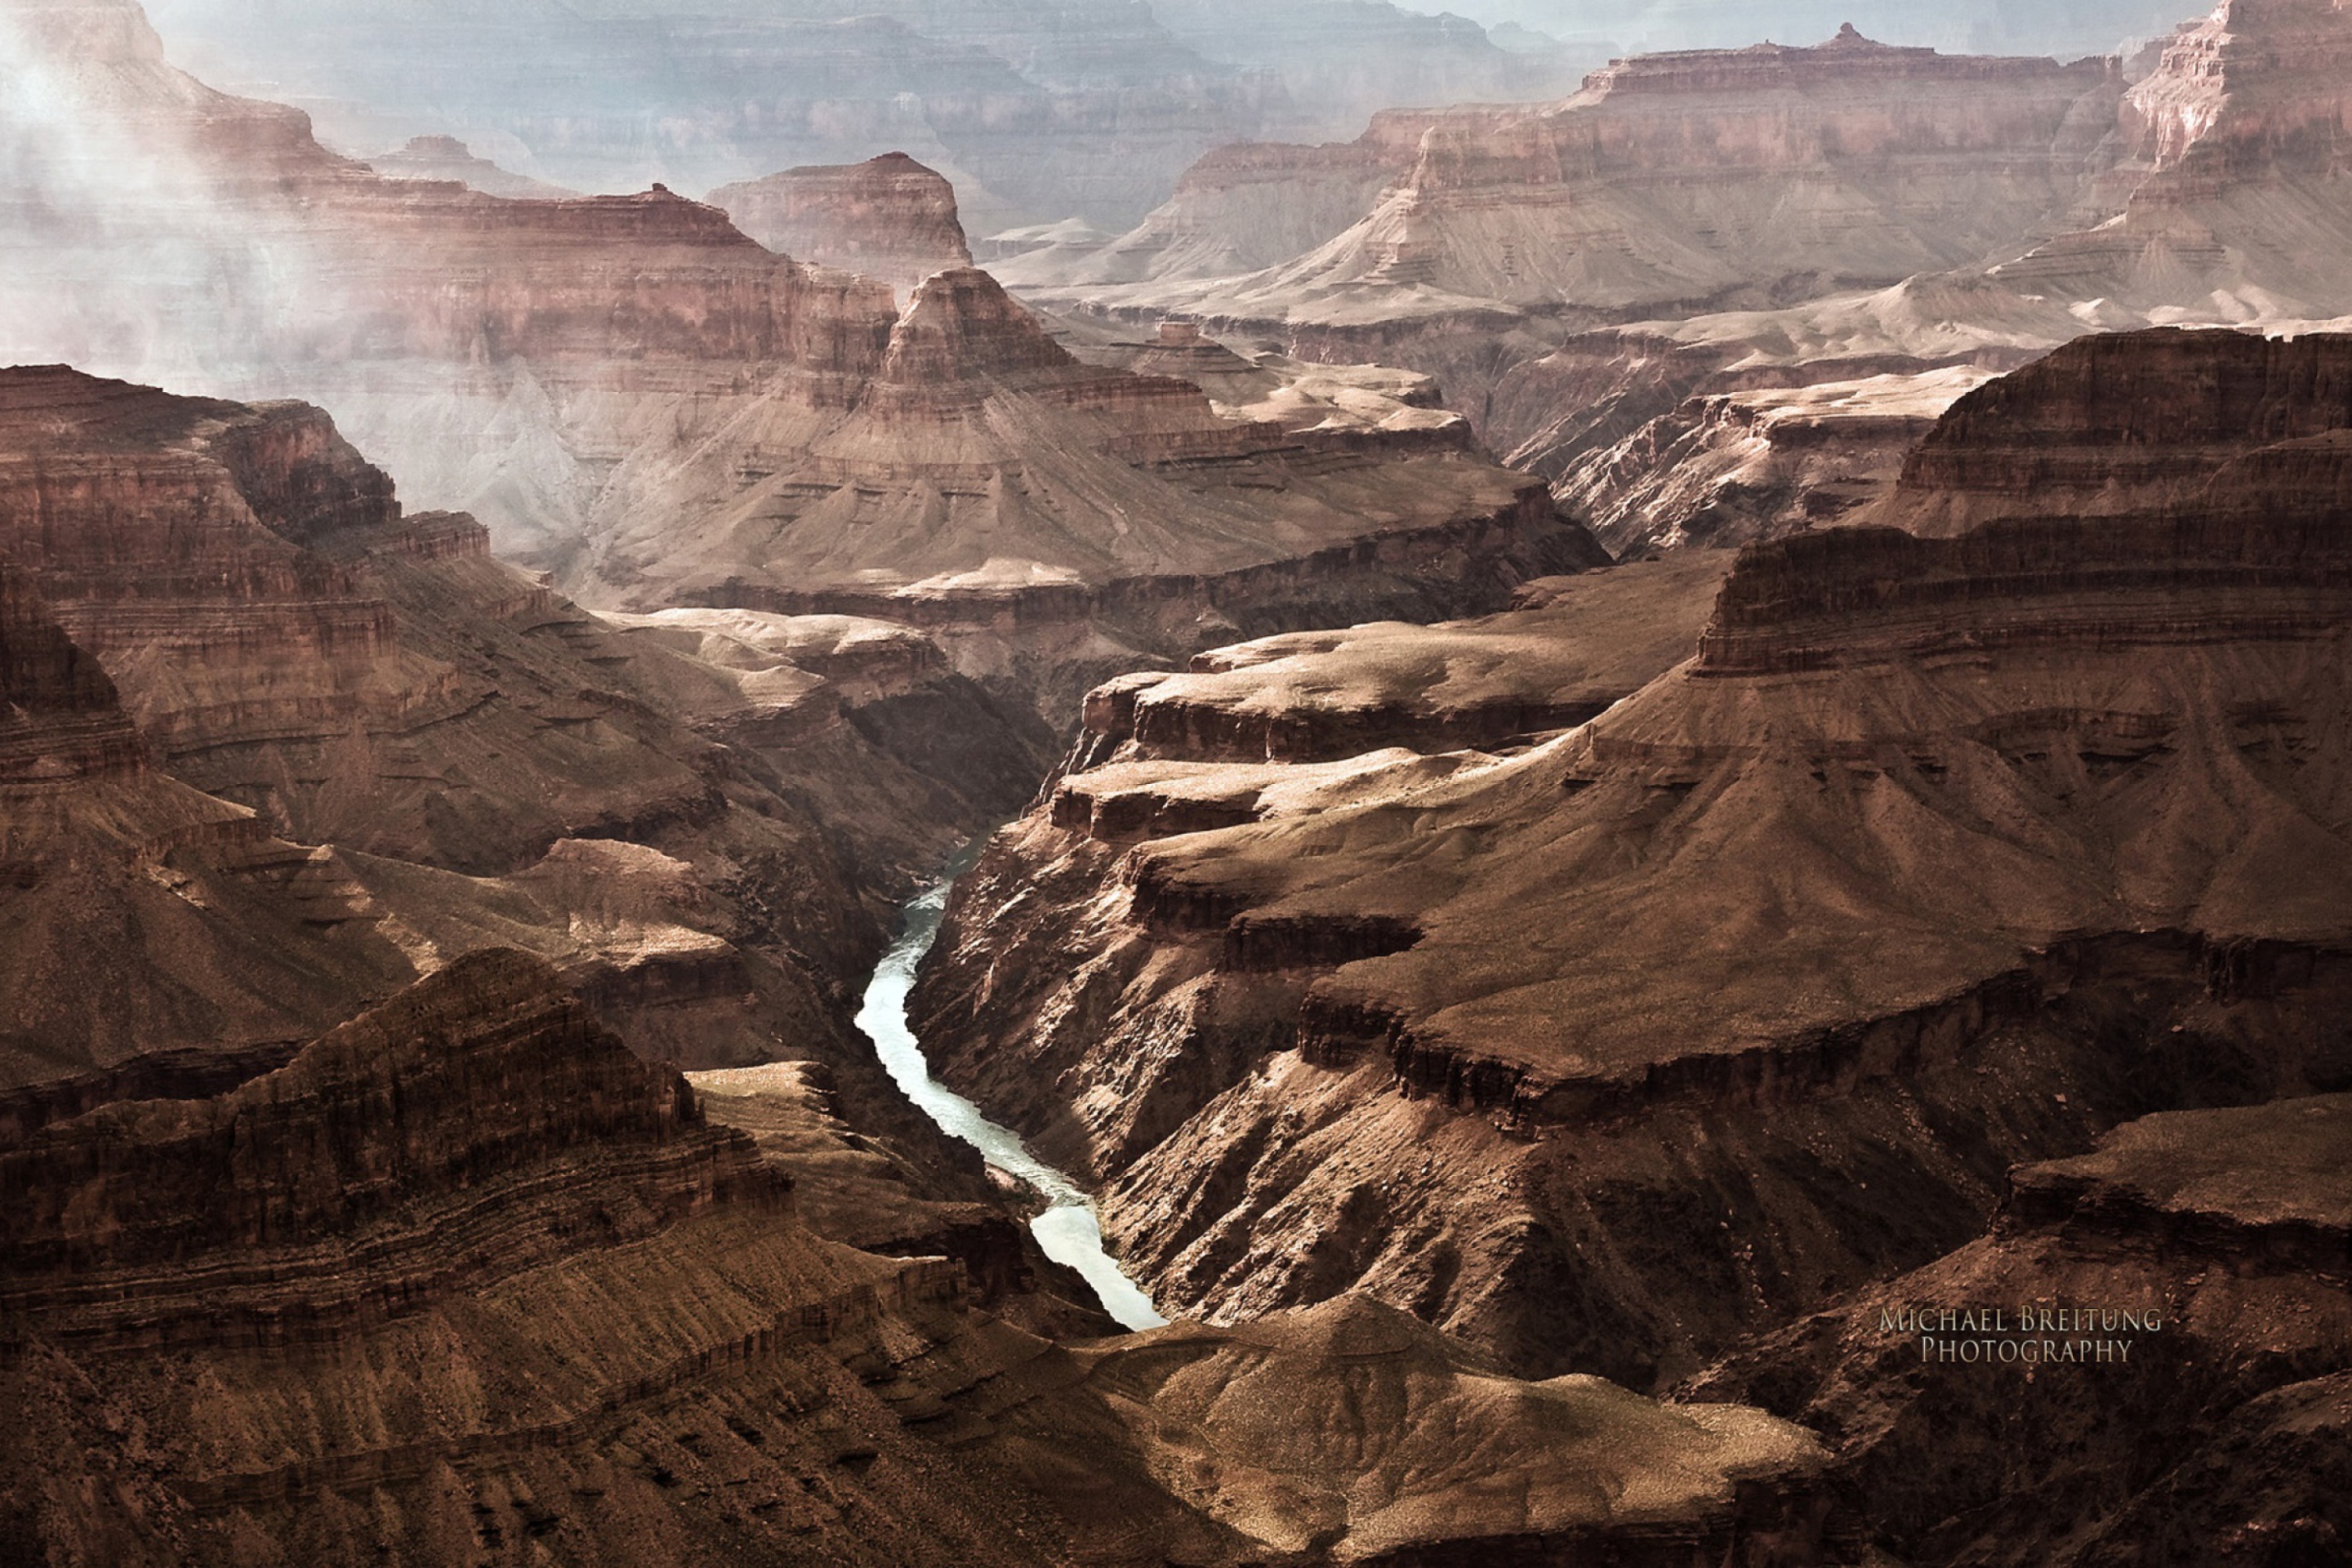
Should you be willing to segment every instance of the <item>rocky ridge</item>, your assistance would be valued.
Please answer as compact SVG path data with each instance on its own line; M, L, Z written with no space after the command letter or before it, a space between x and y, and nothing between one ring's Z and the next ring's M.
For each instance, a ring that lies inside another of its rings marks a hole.
M878 1563L1157 1562L1171 1541L1208 1564L1293 1557L1467 1562L1496 1546L1556 1551L1570 1542L1654 1552L1755 1539L1790 1564L1820 1560L1819 1448L1799 1430L1743 1406L1664 1408L1591 1379L1516 1384L1431 1331L1368 1304L1342 1303L1242 1334L1188 1329L1058 1347L976 1310L963 1267L944 1258L885 1258L819 1239L798 1217L794 1161L709 1120L684 1080L632 1055L533 959L493 951L467 957L222 1095L106 1105L0 1147L8 1310L0 1368L16 1417L0 1446L0 1539L14 1555L76 1554L125 1563L374 1558L420 1563L521 1552L563 1563ZM1540 1489L1497 1506L1442 1466L1444 1447L1467 1432L1480 1455L1546 1475L1561 1440L1589 1442L1605 1485ZM1368 1383L1403 1415L1364 1449L1339 1390ZM1318 1494L1288 1479L1301 1466L1330 1479ZM1169 1456L1221 1452L1171 1477Z
M1774 536L1853 517L1883 494L1906 431L1879 435L1861 413L1840 433L1792 407L1780 445L1758 431L1759 394L1878 381L1874 400L1930 419L1978 373L2008 371L2084 331L2185 323L2309 331L2352 310L2335 197L2347 14L2315 3L2222 7L2128 61L2026 62L1881 48L1848 30L1822 47L1641 56L1615 62L1566 103L1400 113L1349 146L1231 148L1203 161L1164 209L1125 238L1008 262L1015 285L1055 309L1139 317L1180 310L1221 332L1278 341L1301 358L1379 359L1433 374L1492 447L1544 476L1621 551ZM1889 90L1905 101L1864 131L1811 118L1809 92L1864 112ZM1836 226L1878 209L1874 157L1895 157L1907 195L1852 236ZM1743 202L1771 204L1770 235L1744 238ZM1926 165L1900 151L1906 125L1935 145Z
M1226 1318L1361 1288L1539 1373L1573 1365L1671 1382L1738 1340L1967 1242L1996 1209L2007 1165L2070 1152L2131 1115L2334 1088L2344 1065L2327 1025L2344 928L2339 504L2325 484L2237 508L2220 486L2146 514L1990 521L1950 542L1874 529L1835 530L1749 550L1725 583L1696 659L1636 678L1640 690L1591 721L1528 750L1281 763L1263 737L1315 730L1319 692L1373 689L1388 669L1442 685L1449 632L1334 639L1318 655L1175 679L1165 720L1145 721L1158 684L1138 680L1097 694L1103 747L1080 752L1050 804L1003 835L961 894L916 1004L947 1076L1106 1186L1106 1226L1165 1301ZM2068 422L2069 353L1965 399L1940 433L2022 447ZM2186 355L2219 376L2249 342L2229 333L2111 339L2101 364L2168 384ZM2242 461L2298 459L2315 439L2263 400L2237 404ZM1570 631L1653 564L1603 574L1549 637ZM1226 747L1254 683L1268 710Z
M660 189L629 197L505 202L445 182L385 180L321 150L297 114L215 94L171 68L134 5L11 8L76 114L130 152L97 163L42 142L26 177L59 199L26 284L50 303L27 313L47 354L100 367L168 353L202 363L183 384L297 393L329 408L420 507L479 513L497 548L602 607L650 611L681 603L965 621L988 633L951 640L956 667L1056 713L1108 667L1192 652L1221 616L1251 632L1348 618L1370 609L1434 615L1498 605L1519 579L1601 556L1525 481L1457 442L1373 428L1338 452L1225 419L1182 383L1072 365L982 273L959 268L898 310L887 284L776 257L711 209ZM73 264L128 222L152 245L199 244L237 284L228 303L123 267ZM129 205L95 200L113 168L160 186ZM677 567L642 535L646 516L679 517ZM147 323L134 342L107 335L127 312Z
M1881 1500L1880 1544L1919 1558L2080 1563L2333 1554L2347 1537L2340 1494L2347 1345L2344 1095L2331 1093L2242 1108L2164 1112L2123 1124L2089 1154L2016 1169L1989 1235L1922 1268L1868 1289L1736 1353L1698 1381L1707 1398L1746 1389L1829 1436L1846 1489ZM1918 1332L1902 1325L1920 1302L1997 1306L2002 1322L1978 1364L1922 1364Z
M909 290L935 272L970 267L973 260L957 214L954 188L946 179L903 153L888 153L853 166L803 166L757 180L725 185L710 193L709 203L727 213L739 228L770 248L801 259L882 279L900 290Z

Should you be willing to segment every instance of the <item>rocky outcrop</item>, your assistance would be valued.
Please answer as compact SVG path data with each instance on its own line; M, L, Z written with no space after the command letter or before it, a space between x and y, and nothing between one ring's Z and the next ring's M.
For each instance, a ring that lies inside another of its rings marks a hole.
M1872 516L1918 533L1948 534L1990 519L2173 511L2213 512L2282 501L2309 511L2336 504L2336 485L2311 468L2327 461L2329 438L2352 426L2352 342L2326 332L2280 340L2235 331L2160 330L2087 336L1960 399L1906 461L1900 484ZM2243 491L2253 473L2228 468L2242 460L2272 466L2292 454L2302 469L2282 491L2258 503Z
M738 227L762 244L794 258L853 271L909 291L935 272L971 267L972 259L957 212L954 188L943 176L901 153L889 153L855 165L801 167L714 190L709 202L727 213Z
M1418 768L1375 752L1336 763L1211 763L1223 735L1196 717L1164 761L1140 743L1152 682L1104 691L1097 731L1136 738L1076 762L1048 806L1004 835L962 891L916 1005L946 1075L1061 1157L1104 1178L1106 1226L1163 1302L1232 1316L1363 1288L1536 1370L1596 1365L1631 1381L1677 1376L1736 1341L1966 1243L1998 1206L2008 1164L2076 1152L2108 1125L2155 1110L2338 1088L2345 1062L2332 1030L2347 942L2336 638L2346 593L2333 489L2242 506L2219 484L2163 515L1997 521L1948 542L1877 530L1832 531L1750 550L1727 580L1698 655L1580 728L1521 752ZM1315 714L1314 661L1255 683L1245 657L1234 673L1172 679L1266 706L1257 736ZM2292 402L2236 404L2252 446ZM1431 634L1420 679L1444 680L1450 629ZM1417 635L1401 630L1386 658L1408 686ZM2165 364L2171 339L2114 341Z
M2346 1235L2345 1096L2330 1094L2246 1108L2163 1112L2116 1128L2092 1154L2017 1169L1990 1234L1926 1268L1863 1291L1737 1352L1698 1382L1706 1397L1757 1394L1829 1436L1846 1489L1881 1500L1880 1545L1921 1559L2105 1563L2153 1559L2223 1561L2247 1552L2328 1556L2352 1530L2339 1502L2341 1414L2352 1318L2343 1277ZM1980 1327L1944 1326L1944 1310L1981 1308Z
M944 604L980 634L950 644L957 667L1063 719L1078 689L1116 669L1192 652L1217 612L1252 632L1388 613L1442 614L1497 607L1522 577L1598 556L1518 479L1414 419L1323 444L1224 417L1186 383L1075 363L982 272L952 268L917 291L902 316L887 284L780 258L735 229L722 212L668 194L507 203L445 183L386 180L321 151L295 119L212 93L169 68L129 6L108 6L121 35L104 69L76 74L58 91L86 121L138 142L157 182L187 193L131 210L155 243L218 254L242 312L226 331L217 303L95 256L123 216L86 188L101 175L66 156L29 161L34 176L81 193L36 237L45 306L22 319L60 324L57 355L101 365L132 356L79 326L129 316L153 325L141 339L237 367L231 381L301 388L394 476L414 505L480 512L500 552L553 572L560 586L604 606L648 611L682 604L878 615L919 623ZM1063 604L1039 628L1003 636L994 623L1041 619L1025 601L1039 588ZM1223 609L1222 598L1279 598L1280 610ZM1434 594L1414 581L1443 556ZM1315 605L1299 584L1332 578Z
M2022 289L2062 292L2067 298L2111 297L2142 310L2166 310L2174 320L2272 321L2339 316L2352 281L2342 264L2340 206L2330 195L2343 170L2342 133L2352 108L2344 88L2352 57L2352 18L2326 0L2237 5L2234 1L2182 26L2163 46L2154 68L2126 93L2117 117L2121 159L2105 182L2120 208L2104 223L2061 235L1996 271Z
M1199 654L1184 674L1144 673L1106 684L1089 695L1075 767L1083 773L1117 761L1330 763L1397 746L1422 752L1499 748L1591 720L1684 656L1705 620L1729 558L1696 552L1688 559L1583 577L1538 581L1522 591L1540 606L1473 621L1424 627L1392 622L1262 639Z
M1085 683L1119 668L1187 654L1221 632L1277 629L1385 613L1423 616L1499 605L1522 580L1605 560L1583 529L1559 517L1537 487L1464 448L1407 441L1312 447L1273 426L1227 422L1190 383L1107 369L1073 359L983 271L961 268L926 280L892 331L875 381L851 416L803 453L779 453L747 491L732 447L709 447L658 479L661 492L703 521L680 529L675 512L644 508L594 558L599 595L645 605L680 601L793 614L846 614L915 623L943 641L961 671L1026 689L1058 721Z
M317 1556L362 1550L419 1563L529 1540L577 1562L610 1561L598 1541L625 1538L636 1561L692 1562L749 1531L769 1553L812 1534L837 1533L841 1561L991 1560L994 1511L958 1482L904 1501L915 1440L843 1365L882 1338L951 1328L961 1277L950 1265L885 1262L815 1242L791 1219L788 1185L740 1135L705 1126L677 1075L639 1062L530 961L485 953L308 1047L285 1068L215 1100L113 1106L52 1127L0 1156L10 1199L7 1341L0 1366L17 1418L0 1451L1 1527L11 1555L85 1550L124 1563L241 1562L258 1548ZM723 1520L673 1496L715 1436L757 1459L758 1486ZM893 1524L846 1528L844 1515L879 1504ZM402 1520L386 1532L362 1521L382 1507Z
M210 1099L118 1103L60 1121L0 1150L5 1321L0 1372L14 1417L0 1447L0 1542L14 1557L82 1551L130 1564L247 1562L258 1552L431 1562L524 1543L553 1562L685 1563L709 1560L1009 1563L1071 1553L1118 1565L1159 1561L1170 1542L1213 1565L1262 1561L1267 1550L1372 1561L1467 1562L1500 1547L1660 1554L1743 1541L1786 1564L1821 1561L1820 1449L1801 1431L1745 1406L1664 1407L1591 1378L1518 1384L1422 1325L1366 1303L1341 1303L1244 1332L1175 1329L1063 1349L975 1310L964 1267L943 1258L885 1258L818 1239L798 1215L799 1172L825 1159L772 1120L758 1139L713 1122L682 1079L635 1058L532 959L479 952L299 1050L286 1065ZM1529 1478L1503 1503L1464 1465ZM1559 1486L1560 1445L1582 1443L1591 1457ZM1399 1418L1363 1426L1365 1387ZM1324 1479L1318 1489L1277 1479L1300 1468Z
M447 135L412 136L400 149L367 158L370 169L393 179L453 181L483 194L502 198L551 200L576 196L580 193L503 169L492 161L476 156L463 142Z
M1954 399L1990 376L1974 368L1952 367L1916 374L1884 374L1857 380L1825 380L1797 386L1703 392L1610 446L1566 446L1553 491L1612 547L1623 552L1697 544L1734 546L1846 521L1894 488L1907 455Z
M1340 324L1491 310L1630 312L1815 293L1973 262L2067 214L2084 195L2124 83L2108 63L1955 57L1874 44L1848 29L1816 48L1777 46L1633 57L1587 77L1582 91L1558 105L1477 106L1391 115L1373 124L1358 156L1385 164L1390 184L1349 228L1260 271L1184 285L1204 247L1195 239L1174 246L1168 282L1084 290L1097 304L1189 309L1237 320ZM1295 153L1302 212L1315 212L1335 155L1321 149ZM1142 234L1103 253L1152 280ZM1182 236L1188 190L1146 228ZM1050 300L1059 292L1042 273L1023 275ZM2001 172L1992 195L1975 172L1989 164Z
M467 1182L487 1184L564 1149L657 1147L678 1143L698 1123L691 1095L673 1072L640 1062L556 984L551 971L519 953L488 950L465 958L373 1012L309 1046L285 1067L210 1100L117 1103L47 1129L5 1156L13 1311L49 1307L35 1282L45 1276L70 1276L78 1291L101 1277L117 1279L107 1317L136 1319L141 1271L208 1252L256 1256L374 1226L416 1194ZM689 1177L708 1203L713 1183L751 1179L740 1155L731 1173L715 1145L684 1164L715 1167ZM170 1327L151 1320L113 1331L171 1335ZM205 1327L222 1328L217 1304Z
M1736 1552L1757 1562L1791 1565L1828 1561L1829 1501L1811 1485L1817 1459L1809 1436L1735 1405L1658 1405L1594 1377L1565 1377L1532 1384L1496 1377L1490 1364L1404 1314L1356 1296L1226 1329L1183 1323L1040 1359L959 1403L1003 1425L1033 1427L1073 1404L1109 1417L1097 1463L1112 1476L1146 1472L1206 1519L1240 1534L1259 1551L1297 1554L1300 1561L1441 1565L1576 1559L1662 1564ZM1165 1501L1138 1500L1166 1544L1191 1556L1199 1547L1161 1519ZM1108 1509L1095 1541L1112 1537Z

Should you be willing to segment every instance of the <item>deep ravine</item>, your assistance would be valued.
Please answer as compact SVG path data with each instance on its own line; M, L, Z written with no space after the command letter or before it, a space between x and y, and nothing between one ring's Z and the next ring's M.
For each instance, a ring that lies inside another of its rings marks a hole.
M974 1103L936 1081L908 1020L907 1005L918 968L938 935L952 879L952 874L904 905L901 931L879 962L867 985L856 1022L900 1089L946 1132L976 1147L992 1165L1026 1183L1043 1196L1047 1205L1030 1224L1045 1256L1082 1274L1112 1318L1130 1331L1160 1326L1167 1321L1105 1249L1090 1194L1068 1175L1034 1157L1015 1132L987 1119ZM961 857L950 872L960 872L969 863Z

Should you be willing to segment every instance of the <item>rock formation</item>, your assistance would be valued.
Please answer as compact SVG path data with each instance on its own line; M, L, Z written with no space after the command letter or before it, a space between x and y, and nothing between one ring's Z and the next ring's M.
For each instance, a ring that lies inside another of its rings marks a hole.
M13 1559L70 1555L126 1564L378 1558L420 1564L520 1551L562 1563L1024 1563L1076 1551L1094 1563L1146 1563L1181 1540L1195 1562L1235 1564L1302 1546L1455 1563L1492 1550L1773 1544L1784 1563L1818 1562L1821 1451L1806 1434L1748 1407L1664 1407L1591 1378L1516 1384L1424 1327L1370 1305L1341 1304L1244 1334L1185 1329L1065 1350L976 1310L961 1263L882 1258L820 1239L797 1215L793 1162L709 1119L685 1081L633 1056L531 959L483 952L305 1046L283 1067L208 1098L109 1103L0 1147L6 1321L0 1363L13 1419L0 1441L0 1542ZM1364 1442L1353 1394L1368 1386L1400 1415ZM1513 1499L1495 1501L1475 1475L1526 1477ZM1328 1479L1318 1493L1286 1479L1299 1466ZM1563 1442L1591 1456L1563 1473ZM1177 1453L1218 1454L1170 1470Z
M892 328L871 382L854 407L793 452L793 409L775 405L760 412L777 439L749 425L667 470L648 464L616 479L615 498L659 495L667 505L639 504L589 564L593 595L635 606L683 603L884 617L919 624L948 643L961 668L1035 692L1064 712L1091 678L1187 652L1235 629L1264 630L1379 613L1432 615L1502 602L1520 580L1606 561L1585 531L1559 518L1539 488L1462 447L1403 437L1319 450L1274 426L1223 420L1196 387L1172 378L1118 373L1076 362L983 272L965 268L929 278ZM740 463L746 445L763 450L766 467L747 489Z
M1223 148L1195 165L1169 203L1125 237L1031 250L1005 263L1008 280L1042 305L1149 319L1175 310L1225 334L1279 342L1300 358L1383 360L1433 374L1493 449L1542 474L1621 551L1773 536L1856 516L1884 490L1901 445L1979 372L2009 370L2087 330L2205 323L2301 330L2352 311L2336 182L2348 24L2340 7L2313 4L2226 5L2130 61L1996 59L1882 47L1846 28L1823 46L1637 56L1614 62L1564 103L1391 112L1352 144ZM1832 389L1861 380L1909 429L1864 412L1826 422L1801 406L1857 395ZM1756 393L1805 388L1785 414Z
M488 195L516 199L556 199L577 196L580 193L502 169L493 162L476 156L461 141L446 135L414 136L398 150L369 157L367 163L374 172L394 179L454 181Z
M1941 1562L1966 1556L2075 1563L2336 1556L2352 1531L2343 1503L2347 1356L2352 1356L2352 1300L2346 1295L2347 1098L2340 1092L2241 1108L2163 1112L2127 1123L2103 1138L2096 1152L2014 1170L1990 1234L1916 1271L1871 1287L1737 1353L1701 1380L1711 1396L1769 1387L1784 1408L1831 1436L1846 1486L1883 1500L1879 1541L1887 1549ZM1979 1341L1967 1363L1925 1362L1914 1313L1922 1303L1991 1305L2001 1322L1974 1336L1929 1321L1924 1338Z
M1693 661L1622 669L1638 691L1591 721L1528 748L1428 754L1509 738L1352 723L1357 714L1439 709L1477 628L1337 637L1293 655L1104 689L1089 705L1097 735L1045 805L1003 836L961 893L917 1004L947 1076L1106 1186L1106 1226L1168 1304L1234 1317L1363 1288L1538 1373L1576 1366L1671 1382L1738 1341L1969 1241L1998 1205L2008 1163L2074 1152L2118 1120L2175 1106L2307 1092L2341 1070L2331 954L2347 941L2337 631L2349 573L2322 397L2222 403L2245 470L2268 483L2174 489L2168 505L2112 517L2019 516L1940 541L1883 529L1836 529L1749 550L1726 582ZM1968 396L1922 447L1993 447L1992 410L2021 430L2063 426L2079 351ZM2147 385L2228 382L2251 341L2230 334L2140 334L2099 344L2108 374L2135 359ZM1664 563L1601 574L1544 634L1624 647L1609 605ZM2341 342L2281 345L2282 363L2322 363ZM2147 448L2119 432L2112 444L2125 482Z
M2347 236L2334 188L2344 174L2343 136L2352 112L2352 16L2327 0L2242 4L2230 0L2167 39L2156 68L2124 96L2117 121L2123 157L2105 183L2125 195L2119 210L2102 224L2060 237L1995 270L2014 288L2072 299L2107 297L2138 310L2183 311L2189 320L2252 321L2332 317L2345 313L2352 280L2343 263Z
M1351 135L1370 113L1398 101L1524 100L1566 91L1591 53L1568 62L1497 49L1475 25L1372 5L1301 5L1280 16L1216 3L1152 7L1092 1L1048 9L905 0L859 6L632 0L480 16L371 1L327 11L175 0L163 18L175 48L208 79L316 102L331 142L371 146L422 130L457 130L482 145L520 144L555 178L586 190L628 189L656 179L697 191L794 165L851 163L898 146L954 178L988 231L1078 216L1123 228L1161 199L1182 167L1209 148L1248 137Z
M1291 222L1336 206L1323 197L1340 170L1385 174L1370 211L1252 277L1133 294L1244 319L1341 324L1496 308L1628 312L1784 298L1972 263L2064 215L2085 196L2123 81L2107 63L1954 57L1871 43L1848 29L1824 46L1643 56L1614 62L1559 105L1484 106L1384 114L1354 147L1220 153L1146 228L1181 237L1233 210L1234 172L1284 167L1285 184L1302 182ZM1140 237L1107 251L1141 279L1199 279L1216 252L1192 238L1146 262ZM1090 297L1117 303L1130 296L1097 289Z
M603 607L648 611L685 604L950 619L986 634L948 638L955 666L1063 719L1084 686L1113 668L1185 656L1225 626L1260 632L1376 613L1443 614L1497 607L1518 580L1603 558L1525 479L1418 427L1370 431L1344 457L1224 418L1184 384L1076 366L982 272L953 269L898 310L887 284L778 258L708 207L670 195L504 202L446 183L384 180L320 149L297 116L216 95L168 68L133 6L15 9L106 69L55 67L78 110L194 182L152 217L158 243L181 244L194 225L224 259L281 278L280 297L236 286L234 330L224 332L216 302L94 266L80 309L62 311L54 353L85 365L130 357L80 329L122 306L159 316L138 347L234 357L193 382L301 392L396 476L412 504L479 512L497 547ZM106 248L103 215L66 213L37 244ZM68 185L97 176L62 153L35 174Z
M755 180L720 187L709 197L748 236L796 259L834 267L882 279L904 293L935 272L971 267L972 259L957 212L955 192L947 180L903 153L892 152L853 166L803 166Z

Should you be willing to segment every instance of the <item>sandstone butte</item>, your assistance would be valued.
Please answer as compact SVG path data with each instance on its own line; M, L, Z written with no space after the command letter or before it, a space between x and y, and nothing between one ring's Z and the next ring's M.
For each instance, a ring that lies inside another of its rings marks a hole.
M1898 1351L1864 1376L1823 1350L1802 1375L1757 1335L1843 1332L1945 1255L2056 1224L2058 1177L2004 1173L2067 1155L2132 1117L2342 1089L2352 834L2345 812L2343 622L2352 568L2343 527L2352 339L2156 331L2087 339L1961 397L1906 463L1885 526L1822 531L1720 559L1692 552L1530 590L1526 607L1477 621L1264 639L1098 689L1065 773L960 886L914 1008L941 1073L1102 1186L1105 1226L1166 1310L1234 1319L1361 1290L1460 1335L1526 1376L1583 1369L1661 1390L1742 1355L1739 1394L1822 1430L1905 1549L1950 1562L1993 1540L2034 1561L2077 1521L2113 1532L2073 1561L2217 1560L2236 1505L2294 1454L2303 1404L2247 1411L2263 1468L2147 1450L2188 1398L2219 1417L2286 1376L2188 1393L2147 1381L2119 1407L2077 1384L2049 1391L2047 1418L2115 1431L2065 1476L2105 1468L2098 1495L2042 1510L1984 1508L2042 1448L2008 1449L2000 1392L1971 1384L1970 1437L1912 1478L1927 1426L1878 1447ZM2083 1199L2161 1275L2250 1244L2151 1215L2174 1200ZM2346 1284L2324 1230L2268 1268L2329 1304L2326 1337L2293 1376L2341 1373ZM2201 1183L2219 1227L2300 1225L2255 1194L2296 1190L2259 1151ZM2231 1489L2198 1503L2190 1545L2168 1536L2165 1501L2201 1465ZM2206 1331L2249 1365L2264 1362L2261 1312ZM2340 1389L2305 1389L2313 1420L2341 1421ZM2340 1184L2343 1146L2315 1138L2307 1154Z
M888 153L853 166L800 166L758 179L722 186L710 193L709 204L724 211L741 231L777 253L881 279L900 290L910 290L932 273L971 267L973 259L958 216L954 188L947 179L902 153Z
M4 14L46 80L85 125L36 149L23 175L51 218L18 238L21 286L39 291L53 357L89 368L133 356L101 322L153 317L151 338L198 360L187 386L299 396L327 408L418 507L465 510L484 519L497 548L598 608L646 611L688 605L877 616L934 628L956 668L1064 720L1087 685L1118 668L1183 656L1229 637L1392 613L1423 617L1499 607L1520 580L1608 559L1528 476L1499 467L1466 438L1370 430L1331 440L1222 417L1194 385L1076 363L982 271L957 267L917 289L901 312L887 282L789 260L749 239L719 211L668 194L508 202L441 181L388 180L320 148L299 113L218 95L170 68L136 5L19 4ZM92 258L128 222L143 242L215 254L234 302ZM82 209L110 182L132 189L129 212Z
M1620 552L1692 542L1731 545L1847 520L1885 490L1907 448L1953 397L2084 331L2155 324L2323 324L2352 312L2340 181L2352 14L2325 0L2232 0L2126 61L1973 58L1877 45L1847 30L1819 47L1683 52L1616 60L1559 103L1391 111L1350 143L1223 147L1202 158L1159 212L1117 240L1041 247L997 265L1014 290L1042 305L1142 318L1180 311L1222 335L1278 340L1304 357L1380 360L1431 374L1493 449L1553 480L1555 494Z

